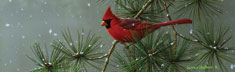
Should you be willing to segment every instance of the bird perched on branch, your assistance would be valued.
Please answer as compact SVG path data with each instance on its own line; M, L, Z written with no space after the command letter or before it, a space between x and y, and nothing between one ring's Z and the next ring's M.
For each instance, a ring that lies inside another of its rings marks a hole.
M108 32L112 37L113 38L118 41L121 42L125 43L126 42L135 42L135 37L139 38L137 39L141 39L143 38L148 34L153 32L161 27L166 26L180 24L187 24L192 23L192 20L188 19L182 19L170 21L156 24L153 24L146 22L135 19L124 18L120 18L114 15L111 10L111 7L109 6L105 13L103 17L103 22L102 20L101 26L105 26Z

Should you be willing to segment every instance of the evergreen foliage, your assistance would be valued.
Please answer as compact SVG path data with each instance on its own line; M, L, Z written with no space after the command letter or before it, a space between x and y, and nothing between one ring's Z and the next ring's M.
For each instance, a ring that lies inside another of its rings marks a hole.
M131 18L135 18L144 21L155 23L164 21L167 17L171 21L171 16L175 15L179 17L187 17L192 19L196 28L197 29L192 29L193 33L190 33L190 39L174 30L173 28L173 32L175 32L175 36L169 33L165 30L159 30L154 33L148 34L145 38L141 40L136 37L136 43L126 45L125 43L122 52L115 51L113 59L110 59L118 66L114 66L121 71L132 72L184 72L199 71L197 70L208 72L208 71L213 72L215 71L228 72L224 62L235 63L234 58L235 53L233 53L234 47L230 47L227 43L231 40L233 36L229 34L229 25L221 24L218 25L214 23L215 19L218 15L222 14L221 5L221 1L217 0L182 0L178 1L172 0L111 0L98 0L101 2L113 2L118 17ZM84 35L78 31L77 39L73 39L71 32L68 29L62 32L65 42L58 40L54 41L52 45L51 44L52 49L51 51L46 49L46 55L42 50L38 42L32 47L32 51L36 58L30 57L28 56L29 59L39 66L39 68L32 70L37 72L45 70L51 72L76 72L87 71L88 65L101 70L96 64L105 62L105 65L102 71L104 71L109 63L109 58L114 50L115 46L118 41L115 42L110 50L107 54L97 52L101 45L102 45L102 41L96 35L89 32L87 36ZM189 69L189 67L198 67L201 66L216 66L216 68L208 69ZM142 10L145 10L141 13L138 13ZM101 60L106 57L105 61ZM144 5L148 3L148 1L150 5ZM135 16L140 15L139 18Z

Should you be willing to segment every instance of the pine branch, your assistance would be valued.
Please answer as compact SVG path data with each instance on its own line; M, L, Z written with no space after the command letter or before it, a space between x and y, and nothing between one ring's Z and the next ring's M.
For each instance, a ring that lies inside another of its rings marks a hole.
M102 59L108 56L108 54L106 54L104 55L99 57L91 58L86 58L89 60L93 60Z
M193 40L189 38L187 38L183 35L178 33L175 29L173 25L172 27L172 31L173 30L175 37L174 35L175 39L174 37L175 41L174 44L178 43L177 42L177 36L178 36L188 41L195 42L203 46L208 47L204 44L202 43L204 42L197 40ZM166 0L162 1L164 2L165 11L166 11L168 19L171 21L172 19L169 13L168 7L169 5L167 7L166 2ZM174 49L176 50L177 45L175 45Z
M219 8L222 6L221 3L223 1L217 0L180 0L179 2L179 6L177 7L177 11L174 13L178 15L177 17L186 17L184 16L192 18L194 20L193 23L198 23L196 22L201 23L211 21L213 21L214 18L220 16L218 15L222 14L222 9Z
M232 35L226 37L228 33L229 29L229 26L224 26L224 24L220 24L222 25L215 28L214 25L214 23L206 23L208 24L203 24L198 28L196 32L191 35L194 39L201 40L204 45L199 47L198 52L201 54L197 56L195 60L195 63L199 65L208 65L213 66L211 65L219 64L220 69L222 72L226 72L227 70L225 66L224 67L224 62L222 62L222 60L227 61L233 63L235 63L234 58L230 57L233 56L235 56L231 53L228 52L234 50L234 48L225 46L226 42L227 44L230 39L231 41ZM207 69L207 70L212 71L212 70ZM227 56L230 55L232 56Z
M108 64L109 64L109 60L112 53L115 47L118 42L119 41L115 41L112 46L108 54L107 55L109 56L107 56L105 65L103 69L102 68L102 72L105 72L106 69Z
M174 26L172 26L172 29L174 33L174 53L176 53L177 43L177 33ZM163 2L165 10L165 11L167 14L168 19L171 21L172 19L169 13L168 7L166 3L166 0L163 1ZM172 54L170 50L171 55L172 57ZM170 49L171 51L171 48Z
M133 54L129 48L129 46L126 46L125 50L126 48L128 52L131 57L132 61L136 60L135 59L133 55Z
M177 48L176 53L174 56L174 63L171 62L171 59L169 55L169 51L168 48L173 48L174 46L170 44L172 42L170 38L170 34L166 33L165 33L162 31L156 34L152 33L141 40L136 40L136 43L130 46L131 51L133 51L133 55L136 59L133 61L130 60L130 58L127 58L128 61L125 60L126 56L120 56L118 52L117 54L116 52L115 57L117 60L118 64L121 65L121 69L122 69L128 72L156 72L168 72L166 71L173 72L183 72L187 71L185 67L183 67L183 63L185 63L191 61L189 57L193 54L191 54L188 53L189 47L188 42L177 42L179 46ZM124 52L129 52L126 50L124 50ZM171 67L167 67L168 64ZM125 54L128 55L128 53Z
M54 48L63 48L63 46L62 45L57 43L54 40L53 45L50 46L53 48L53 49L50 54L50 57L48 53L47 46L46 49L46 53L44 53L39 43L35 43L32 47L32 49L31 47L32 51L34 54L36 58L36 59L33 58L27 55L28 58L38 66L40 67L32 70L33 72L44 71L52 72L53 71L57 71L64 68L69 67L67 66L69 65L64 62L66 58L64 54L62 54L62 52Z
M144 11L153 2L153 0L150 0L143 6L143 8L137 13L137 15L134 17L136 19L139 18L140 15L141 15ZM104 55L105 55L97 58L89 58L91 60L101 59L107 57L108 60L106 61L105 67L103 68L102 72L104 72L107 66L108 63L109 61L109 56L111 55L112 52L109 52L109 53ZM128 51L129 52L130 56L133 56L131 55L132 54L131 51L129 50L129 48L126 48ZM112 47L115 47L116 44L113 44L113 46ZM134 58L132 57L133 60ZM112 51L112 50L109 50ZM116 43L116 42L115 43ZM111 49L112 49L112 48Z
M149 0L114 0L114 1L117 6L116 10L117 14L119 17L128 18L133 18L137 17L139 20L148 21L146 22L158 23L162 21L162 19L161 21L162 17L160 13L163 10L158 3L158 2L153 0L153 3L152 1L150 5L150 2L148 7L148 4L145 4L149 2ZM138 17L136 16L139 15Z
M153 1L154 0L149 0L143 7L137 14L137 15L133 18L138 19L140 16L144 11ZM129 51L128 52L134 62L135 59L132 54L129 48L129 45L128 48L125 48ZM136 69L137 72L138 68L138 66Z
M54 48L60 51L65 55L66 55L67 59L67 61L73 65L75 66L73 67L80 67L79 69L83 71L86 71L86 65L88 65L95 68L100 69L94 65L92 65L94 64L89 62L93 62L100 63L100 61L90 60L88 59L94 57L95 57L101 54L104 54L102 53L98 53L94 51L97 51L100 47L101 44L102 46L102 41L100 41L100 37L96 36L95 34L90 32L86 35L84 34L86 33L79 33L79 31L78 30L77 36L77 40L74 40L71 33L69 29L64 31L63 30L62 34L64 38L66 43L68 44L66 45L64 45L64 43L59 40L58 39L57 43L62 45L62 47L66 47L64 48Z

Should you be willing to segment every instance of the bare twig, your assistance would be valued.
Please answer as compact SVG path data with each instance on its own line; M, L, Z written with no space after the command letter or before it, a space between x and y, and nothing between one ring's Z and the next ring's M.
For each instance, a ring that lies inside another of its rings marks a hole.
M106 72L105 71L109 62L110 55L111 55L115 47L115 46L118 42L119 41L115 41L115 42L112 46L109 52L109 53L99 57L95 58L88 58L89 60L93 60L102 59L106 57L107 57L106 60L105 66L104 67L102 71L102 72ZM134 18L136 19L139 18L139 17L144 11L153 1L154 0L149 0L137 14ZM128 47L128 51L131 56L133 56L130 54L132 54L130 50L129 49Z
M172 26L172 30L174 34L174 53L176 53L177 43L177 33L174 26ZM166 3L166 0L163 1L163 2L165 10L165 11L167 14L168 19L171 21L172 19L169 13L168 7ZM170 47L170 52L171 60L173 57L171 51L172 51Z
M143 7L137 14L134 18L136 19L139 18L139 17L143 12L153 1L154 0L149 0ZM88 58L86 59L93 60L102 59L108 56L108 54L106 54L104 55L99 57L93 58Z
M119 41L115 41L112 46L108 54L107 53L107 57L105 61L106 61L105 64L104 69L103 67L102 72L106 72L105 71L109 62L110 57L115 47L118 42Z
M132 50L130 50L128 45L124 44L125 45L125 49L127 49L130 56L133 62L135 59L131 51Z
M104 55L99 57L91 58L86 58L89 60L93 60L102 59L108 56L108 54L106 54Z
M153 1L154 0L149 0L143 7L137 14L137 15L133 18L138 19L140 16L144 11ZM129 48L125 48L127 49L130 56L131 56L132 60L135 60L134 57L131 52ZM138 68L137 66L136 71L137 72Z
M172 30L173 30L175 36L175 40L174 45L175 43L174 49L175 47L175 52L176 54L177 42L177 36L178 36L188 41L189 41L193 42L198 43L203 46L205 47L209 47L207 46L203 43L203 42L198 40L194 40L187 38L181 34L180 34L175 30L174 26L172 26ZM169 13L168 6L169 8L169 4L167 7L166 2L166 0L163 1L165 10L167 14L169 20L171 21L172 19Z
M143 7L137 14L134 18L136 19L139 18L139 17L144 11L153 1L154 0L149 0Z
M198 40L194 40L187 38L183 35L179 33L175 30L174 26L172 26L172 28L174 32L174 34L188 41L195 42L195 43L199 43L201 45L205 46L203 42ZM169 13L168 7L174 2L172 1L167 7L166 3L166 0L164 0L164 4L165 10L167 14L168 19L171 21L172 19ZM177 42L176 41L176 43L177 43ZM177 47L177 46L176 45L176 47Z
M138 19L140 16L144 11L153 1L154 0L149 0L142 8L137 14L137 15L133 18ZM126 50L127 49L130 56L131 56L132 60L135 60L133 55L132 54L132 53L129 48L129 46L126 46Z

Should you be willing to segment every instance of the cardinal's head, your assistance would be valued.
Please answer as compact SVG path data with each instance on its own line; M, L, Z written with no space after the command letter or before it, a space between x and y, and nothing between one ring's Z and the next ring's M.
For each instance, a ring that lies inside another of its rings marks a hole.
M111 27L112 24L115 24L115 21L116 23L119 18L114 15L111 10L111 7L109 6L104 15L103 18L101 25L101 26L105 26L107 29Z

